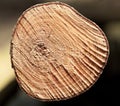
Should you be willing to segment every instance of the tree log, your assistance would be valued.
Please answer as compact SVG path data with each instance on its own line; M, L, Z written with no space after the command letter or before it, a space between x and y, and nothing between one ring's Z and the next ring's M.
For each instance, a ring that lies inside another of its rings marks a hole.
M11 58L12 66L15 70L16 78L21 88L29 95L33 97L38 98L42 100L53 101L67 99L71 98L75 96L79 95L89 89L97 80L102 72L105 65L107 61L109 53L109 47L107 39L105 35L101 29L93 22L88 19L76 11L75 9L68 5L60 2L51 2L43 4L38 4L26 10L20 17L15 27L11 43Z

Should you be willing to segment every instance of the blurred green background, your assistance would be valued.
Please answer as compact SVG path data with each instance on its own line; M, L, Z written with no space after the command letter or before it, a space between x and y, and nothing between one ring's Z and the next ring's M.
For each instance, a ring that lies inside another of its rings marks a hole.
M42 102L38 100L36 100L28 96L22 91L19 88L15 79L14 71L11 67L9 51L10 51L10 44L11 38L13 31L14 25L15 25L18 18L22 13L25 10L31 6L35 4L40 3L51 1L56 1L54 0L0 0L0 106L23 106L27 105L32 106L43 106L60 105L58 106L65 105L70 105L91 106L102 106L106 105L115 106L120 106L120 61L119 63L120 57L120 0L59 0L72 6L82 14L93 21L101 27L105 33L109 41L110 47L110 54L108 62L103 72L103 73L97 82L90 90L79 96L69 100L57 102Z

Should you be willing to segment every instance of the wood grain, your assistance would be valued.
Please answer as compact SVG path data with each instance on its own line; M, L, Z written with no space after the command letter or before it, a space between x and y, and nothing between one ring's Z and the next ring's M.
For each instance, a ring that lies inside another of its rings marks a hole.
M108 56L109 52L109 47L108 42L105 35L101 29L93 22L86 18L75 10L75 9L66 4L59 2L50 2L45 4L40 4L33 6L25 11L20 17L15 27L14 32L12 37L11 48L11 56L12 66L14 69L16 74L16 78L19 84L24 90L25 92L33 97L38 98L42 100L52 101L53 100L61 100L70 98L79 95L89 89L95 82L99 77L107 61Z

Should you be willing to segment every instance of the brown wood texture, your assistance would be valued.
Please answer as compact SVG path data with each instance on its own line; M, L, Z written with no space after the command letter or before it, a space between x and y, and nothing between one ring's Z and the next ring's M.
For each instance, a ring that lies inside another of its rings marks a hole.
M73 8L66 4L59 2L48 2L50 3L36 5L30 8L23 13L16 24L12 38L11 47L11 56L12 66L14 69L16 74L16 78L21 88L23 88L25 92L33 97L38 98L42 100L52 101L53 100L61 100L70 98L79 95L89 89L95 82L99 77L102 72L107 60L109 53L109 47L108 42L105 35L101 29L93 22L83 16L79 13Z

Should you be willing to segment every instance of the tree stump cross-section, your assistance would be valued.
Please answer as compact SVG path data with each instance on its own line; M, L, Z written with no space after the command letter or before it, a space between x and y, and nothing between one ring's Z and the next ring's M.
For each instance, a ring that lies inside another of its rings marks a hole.
M75 9L68 5L60 2L51 2L43 4L38 4L26 10L20 17L16 24L12 38L11 45L11 58L12 66L15 70L16 78L21 88L29 95L33 97L38 98L42 100L53 101L67 99L71 98L75 96L79 95L89 89L96 81L99 77L102 72L105 65L107 61L109 53L109 47L107 39L105 35L101 29L93 22L86 18L75 10Z

